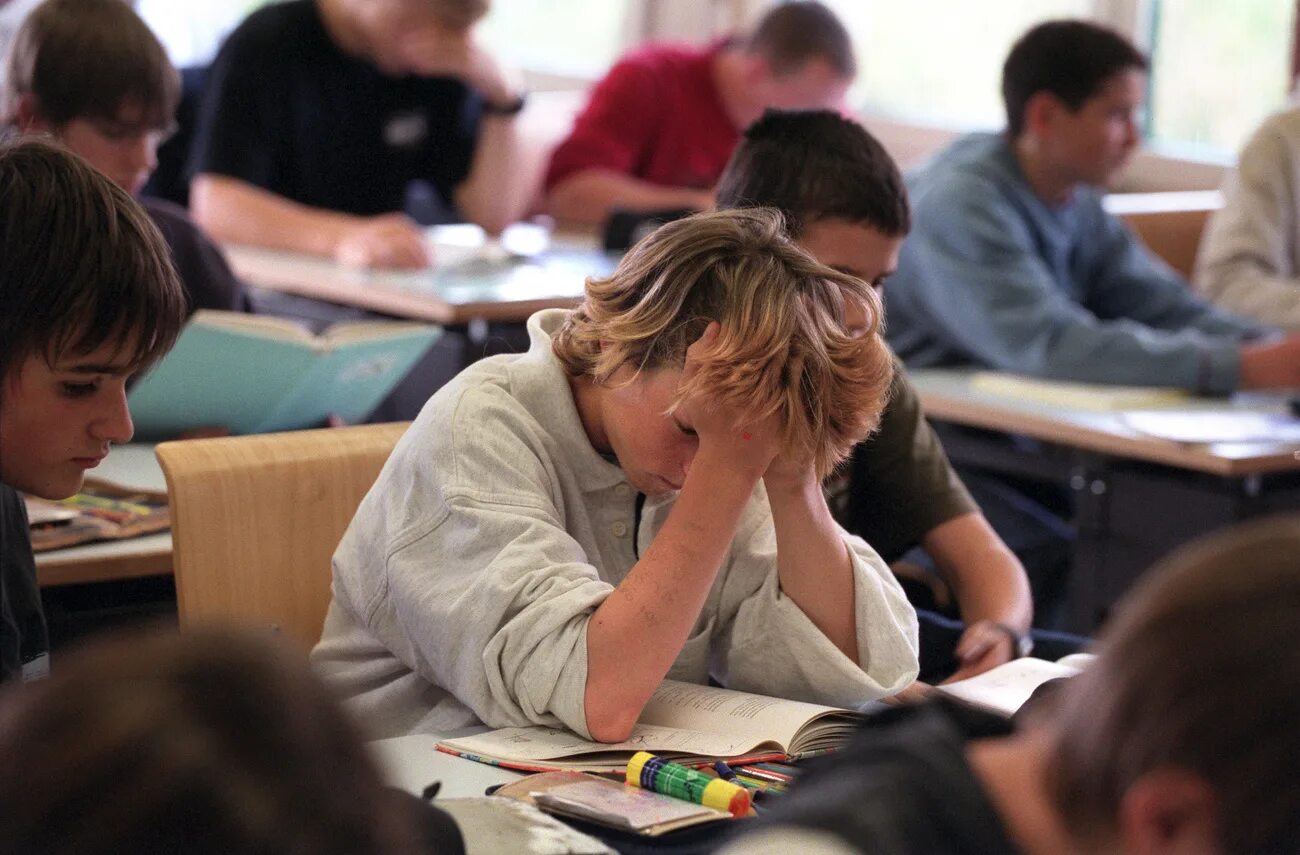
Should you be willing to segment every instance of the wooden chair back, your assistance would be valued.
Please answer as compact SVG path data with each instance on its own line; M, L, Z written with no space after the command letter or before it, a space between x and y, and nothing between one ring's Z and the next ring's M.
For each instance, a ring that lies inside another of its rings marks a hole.
M1113 194L1106 197L1105 206L1108 211L1124 220L1150 250L1186 279L1191 277L1202 234L1210 216L1223 205L1222 195L1217 191L1168 191L1149 193Z
M173 523L173 561L181 626L218 621L262 625L310 648L319 638L331 594L331 556L358 507L409 422L247 436L165 442L155 448L167 482Z

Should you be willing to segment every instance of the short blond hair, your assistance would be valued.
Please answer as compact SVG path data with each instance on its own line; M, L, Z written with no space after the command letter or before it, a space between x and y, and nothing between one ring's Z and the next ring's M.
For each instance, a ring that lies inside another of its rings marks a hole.
M881 303L869 284L820 264L789 240L781 214L771 208L707 212L663 226L632 248L609 278L588 280L585 301L568 318L553 339L553 350L570 374L605 383L625 364L640 370L683 367L687 349L716 320L722 331L693 379L680 388L669 413L690 396L704 391L740 414L742 422L755 422L776 414L780 419L782 453L813 460L819 477L826 477L879 422L894 370L891 357L881 338ZM847 328L846 310L853 302L863 306L866 330L859 335Z

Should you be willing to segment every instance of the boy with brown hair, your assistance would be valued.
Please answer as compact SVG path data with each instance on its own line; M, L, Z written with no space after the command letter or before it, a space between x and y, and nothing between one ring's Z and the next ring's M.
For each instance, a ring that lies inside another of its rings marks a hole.
M663 227L634 247L610 278L591 280L578 310L541 312L528 321L532 344L527 354L483 359L435 394L396 448L334 554L333 599L314 659L379 735L445 730L481 722L494 726L561 725L604 742L625 739L648 699L665 677L805 700L851 705L898 692L915 678L915 617L892 574L869 546L834 523L820 482L877 423L893 364L879 336L879 300L864 282L818 264L790 242L775 211L753 210L702 214Z
M48 645L21 491L49 499L63 499L79 490L86 470L97 466L113 444L129 441L133 428L124 396L130 376L152 364L170 348L185 318L185 298L159 233L139 206L123 191L77 157L41 141L24 141L0 146L0 630L0 679L41 677L48 671Z
M131 194L137 196L155 167L157 147L170 131L179 95L179 77L160 42L127 3L116 0L45 0L21 23L7 57L7 73L0 102L4 122L24 133L51 135ZM234 276L218 248L195 227L184 210L160 199L139 200L164 236L189 297L190 309L246 310L250 307L245 289Z
M382 267L423 267L433 262L418 224L466 220L498 233L523 213L530 191L519 179L516 118L524 105L523 96L474 40L472 29L489 8L488 0L293 0L257 9L226 39L209 71L192 160L191 207L197 221L221 240L331 256L350 265Z
M921 611L921 680L970 677L1027 652L1033 609L1025 569L992 528L948 462L940 441L924 418L917 395L901 366L896 364L893 386L878 431L855 448L843 476L832 484L838 520L892 563L920 544L952 590L965 627L932 612ZM899 249L911 225L904 183L891 157L874 137L859 124L830 111L770 112L747 130L717 185L719 208L770 206L783 212L791 238L822 263L880 288L896 266ZM1045 654L1056 658L1068 651L1058 649Z
M749 32L699 48L657 44L642 47L620 60L597 85L567 139L553 153L546 181L548 212L571 222L603 223L615 209L639 213L682 209L705 210L713 206L713 188L745 128L770 108L793 110L838 107L857 71L851 37L834 14L821 3L803 0L776 4Z

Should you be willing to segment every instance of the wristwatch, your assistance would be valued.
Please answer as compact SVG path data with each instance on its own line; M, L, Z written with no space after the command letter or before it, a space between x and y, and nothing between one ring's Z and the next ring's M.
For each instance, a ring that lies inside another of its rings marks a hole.
M1021 633L1014 628L1006 624L994 622L994 626L1006 634L1012 641L1013 658L1021 658L1029 656L1033 652L1034 642L1029 633Z
M519 92L512 101L502 104L497 103L485 98L482 107L484 114L507 117L517 115L524 109L527 99L525 93Z

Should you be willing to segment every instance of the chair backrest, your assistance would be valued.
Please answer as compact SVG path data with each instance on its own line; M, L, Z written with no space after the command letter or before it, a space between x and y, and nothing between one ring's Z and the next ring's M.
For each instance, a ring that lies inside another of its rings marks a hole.
M1106 197L1105 206L1108 211L1124 220L1150 250L1186 279L1191 278L1202 234L1210 216L1223 205L1222 195L1217 191L1167 191L1165 192L1112 194Z
M155 449L167 481L173 525L173 565L182 627L210 621L240 622L263 626L310 647L319 639L331 589L331 556L358 507L409 422L248 436L164 442Z

